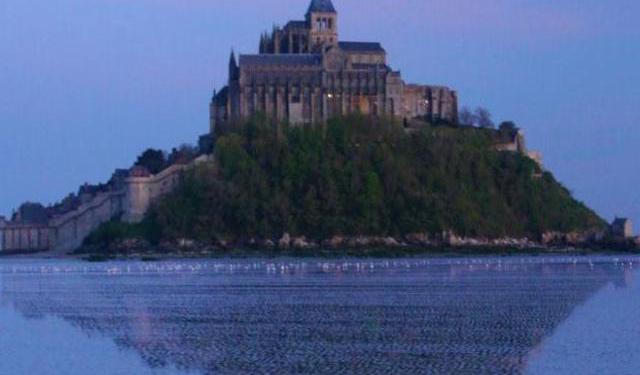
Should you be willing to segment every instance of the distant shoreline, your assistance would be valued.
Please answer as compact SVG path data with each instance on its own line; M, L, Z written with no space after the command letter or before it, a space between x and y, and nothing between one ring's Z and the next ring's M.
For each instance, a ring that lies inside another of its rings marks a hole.
M286 251L279 251L259 249L236 249L220 251L180 251L160 253L156 252L134 252L126 254L74 253L51 253L47 252L0 254L0 260L76 260L93 262L114 261L161 261L195 259L235 259L258 258L268 259L287 258L342 259L351 258L380 259L425 258L505 257L570 256L584 257L593 256L640 256L640 252L609 249L600 250L581 248L559 248L534 250L530 249L504 248L451 248L429 249L365 248L358 249L345 249L341 250L315 249L311 251L292 250Z

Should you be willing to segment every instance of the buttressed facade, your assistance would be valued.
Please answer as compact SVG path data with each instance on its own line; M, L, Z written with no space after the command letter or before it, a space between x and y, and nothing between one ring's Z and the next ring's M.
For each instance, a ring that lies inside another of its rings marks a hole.
M230 122L237 121L259 113L274 121L287 121L293 124L306 124L323 122L330 118L355 112L377 116L391 116L408 120L419 118L432 122L442 120L452 122L457 120L457 93L446 87L410 84L404 82L399 71L395 71L388 66L386 52L380 43L339 41L339 31L338 14L331 0L312 0L304 20L290 21L283 27L275 27L271 34L262 34L259 44L259 54L240 54L237 60L233 51L230 58L228 85L215 93L210 108L211 130Z

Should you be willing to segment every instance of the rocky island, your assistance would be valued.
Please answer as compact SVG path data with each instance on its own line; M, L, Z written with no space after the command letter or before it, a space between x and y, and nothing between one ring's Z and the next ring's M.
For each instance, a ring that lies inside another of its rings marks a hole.
M567 247L620 249L634 249L635 242L611 231L605 221L578 200L539 164L522 152L505 150L505 138L516 142L518 131L506 122L498 130L465 126L425 124L414 129L396 121L356 115L330 121L322 127L272 126L264 119L254 118L219 136L211 160L188 170L176 190L156 202L141 222L132 224L115 220L106 224L85 240L82 251L92 253L184 252L214 254L228 254L239 249L279 254L311 254L323 252L365 254L373 249L386 249L382 254L451 249L518 249L531 251Z
M458 109L458 93L446 86L405 83L400 72L389 67L386 51L379 42L342 41L338 32L338 13L331 0L312 0L303 20L293 20L260 36L258 54L230 54L227 85L214 91L210 106L210 132L200 138L198 147L182 146L167 154L160 150L146 150L132 168L117 170L106 184L86 185L58 203L48 207L26 202L9 220L0 217L0 254L41 251L94 253L183 252L214 254L240 248L280 253L302 251L312 255L324 249L393 249L390 253L401 253L401 249L542 249L572 247L625 250L638 248L639 240L633 238L630 221L618 220L611 226L578 200L543 167L540 154L527 149L522 131L512 122L504 122L496 129L487 109Z

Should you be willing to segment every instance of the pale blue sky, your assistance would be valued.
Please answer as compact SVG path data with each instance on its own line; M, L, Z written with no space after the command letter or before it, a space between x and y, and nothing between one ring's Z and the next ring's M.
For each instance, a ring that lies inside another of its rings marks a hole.
M0 0L0 214L8 215L23 200L52 203L86 182L95 183L107 180L114 168L129 166L145 147L168 148L194 140L208 129L208 103L213 87L224 84L229 51L255 52L260 32L290 19L301 19L309 2L305 0ZM638 166L640 77L640 3L636 0L333 0L340 13L339 30L343 40L382 41L394 68L402 70L405 79L419 83L446 84L458 90L462 105L489 107L497 120L512 119L525 129L530 147L544 152L545 163L570 190L608 219L616 215L632 216L640 227L640 171Z

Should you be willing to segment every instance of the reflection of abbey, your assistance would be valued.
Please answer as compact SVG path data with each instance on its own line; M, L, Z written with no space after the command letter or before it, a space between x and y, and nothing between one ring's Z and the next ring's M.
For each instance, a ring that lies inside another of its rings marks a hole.
M274 121L288 121L294 124L317 123L333 117L355 112L379 116L391 116L404 119L421 118L430 122L446 121L455 122L457 115L457 98L455 92L445 87L408 84L403 81L399 72L393 70L387 65L386 52L379 43L339 41L338 15L331 0L312 0L304 20L290 21L282 28L274 28L272 35L263 34L260 39L259 54L251 55L240 54L237 61L233 52L230 59L228 85L214 95L211 105L211 129L228 122L246 118L259 113Z

